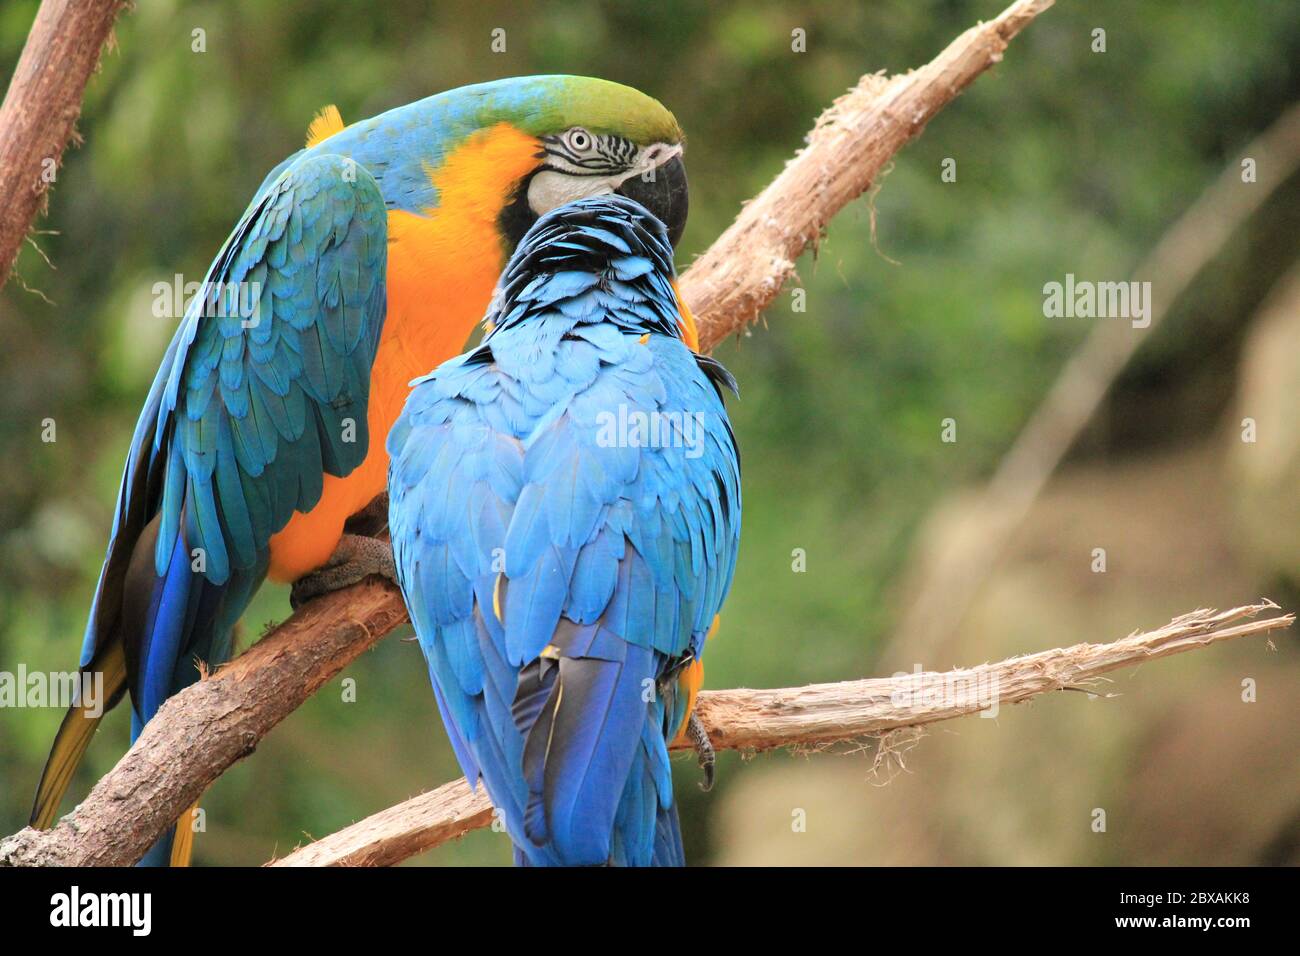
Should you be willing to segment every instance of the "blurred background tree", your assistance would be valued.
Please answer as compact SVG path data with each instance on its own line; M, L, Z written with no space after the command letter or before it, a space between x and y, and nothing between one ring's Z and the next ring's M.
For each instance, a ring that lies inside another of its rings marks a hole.
M737 581L708 661L710 686L775 686L862 676L908 653L887 643L924 556L961 528L962 491L987 478L1092 322L1043 318L1042 285L1066 276L1119 281L1238 150L1300 96L1300 20L1292 3L1092 1L1057 6L1019 38L1004 63L938 117L885 178L880 192L839 216L817 255L800 263L804 312L785 293L754 333L717 350L743 386L731 412L744 451L746 522ZM454 86L520 73L569 72L615 78L661 98L687 129L693 215L678 257L684 267L777 172L822 108L866 71L901 71L926 61L966 26L1000 11L1000 0L844 3L442 3L232 0L222 4L156 0L123 17L78 124L87 144L67 154L45 219L0 298L0 670L63 670L74 665L132 425L175 322L153 316L154 283L198 279L268 169L299 146L314 111L335 102L349 122ZM722 759L719 789L700 795L690 761L677 765L688 854L694 863L1235 863L1300 861L1296 639L1269 655L1259 642L1172 661L1123 680L1124 695L1102 704L1068 696L952 726L915 748L888 787L876 787L867 761L830 755ZM1121 634L1200 604L1234 605L1266 593L1292 610L1300 601L1294 539L1300 392L1275 355L1297 343L1297 297L1257 321L1261 304L1300 255L1300 183L1293 178L1228 245L1141 352L1028 521L959 633L927 669ZM391 638L349 670L355 703L336 680L208 793L196 863L256 863L457 775L416 647ZM0 711L0 832L20 828L60 713L46 708ZM483 830L413 863L508 863L506 838ZM0 76L12 73L38 2L11 0L0 11ZM82 794L126 746L125 712L109 719L72 792ZM244 622L244 643L289 613L285 591L267 587ZM1261 420L1259 446L1242 446L1236 422L1246 413ZM1291 508L1289 524L1257 514L1260 500ZM1108 548L1107 574L1089 572L1092 548ZM959 441L940 442L940 420L959 421ZM1096 807L1108 810L1108 834L1089 829ZM1258 702L1242 703L1243 679L1256 680ZM806 30L807 52L791 51L792 29ZM41 442L43 419L57 422L58 441ZM491 52L493 29L506 29L506 52ZM792 832L793 810L807 811L807 832ZM946 158L956 159L956 182L940 179ZM1106 53L1092 52L1097 27L1106 30ZM806 552L806 572L792 571L795 548Z

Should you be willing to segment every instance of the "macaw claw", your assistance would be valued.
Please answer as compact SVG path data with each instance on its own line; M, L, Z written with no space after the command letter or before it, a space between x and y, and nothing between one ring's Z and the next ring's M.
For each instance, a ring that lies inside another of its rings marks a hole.
M304 576L294 583L290 595L291 605L295 610L311 599L352 585L371 575L377 575L397 584L397 574L390 542L366 536L345 533L341 538L338 546L328 562L321 568Z
M696 752L699 765L703 771L704 779L699 785L704 792L709 792L713 787L715 776L716 753L706 729L694 711L689 717L687 729L687 737Z
M388 529L389 494L384 490L363 509L350 517L345 524L343 533L378 538Z

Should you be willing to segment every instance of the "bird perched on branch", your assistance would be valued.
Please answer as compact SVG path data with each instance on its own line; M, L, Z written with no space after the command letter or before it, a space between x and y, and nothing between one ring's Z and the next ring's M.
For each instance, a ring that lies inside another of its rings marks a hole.
M384 491L388 463L383 441L406 399L409 380L457 353L484 312L505 261L536 217L580 196L619 192L638 198L680 236L687 210L681 131L671 113L644 93L603 80L541 75L510 79L450 91L346 127L332 106L312 122L306 146L270 172L209 269L161 363L127 454L111 537L84 639L81 669L104 674L105 702L79 701L64 718L39 786L31 822L48 827L98 722L99 707L130 695L134 739L167 698L199 678L198 664L219 665L231 654L233 628L264 579L294 582L298 602L374 573L393 574L391 551L373 538L345 533L345 523ZM183 826L152 849L145 862L187 861L192 828Z
M452 744L469 781L483 781L514 843L516 862L525 865L679 865L683 862L668 754L668 743L684 732L712 759L692 710L704 643L730 586L738 547L741 513L739 458L721 395L736 384L722 365L689 349L683 339L695 326L675 287L671 241L665 226L637 204L613 195L574 201L543 216L522 239L501 279L483 344L418 380L390 437L389 522L399 578Z

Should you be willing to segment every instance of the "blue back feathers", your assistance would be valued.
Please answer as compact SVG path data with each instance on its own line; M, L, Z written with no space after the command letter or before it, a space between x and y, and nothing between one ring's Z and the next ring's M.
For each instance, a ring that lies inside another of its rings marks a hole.
M502 277L489 319L494 328L480 346L419 380L390 438L390 523L401 582L452 742L470 780L482 779L503 814L520 862L536 865L681 863L667 746L682 719L674 683L682 667L699 653L732 579L740 528L739 458L720 394L731 378L717 363L696 356L681 342L670 245L661 222L629 200L606 195L569 204L542 217L522 240Z

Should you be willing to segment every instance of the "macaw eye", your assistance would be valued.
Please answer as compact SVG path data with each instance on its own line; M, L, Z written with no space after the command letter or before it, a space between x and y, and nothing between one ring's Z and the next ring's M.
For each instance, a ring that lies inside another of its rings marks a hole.
M566 135L566 145L573 150L578 152L582 152L591 148L594 142L592 135L584 129L580 128L576 128L569 131Z

